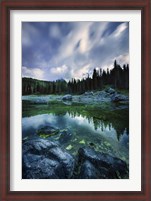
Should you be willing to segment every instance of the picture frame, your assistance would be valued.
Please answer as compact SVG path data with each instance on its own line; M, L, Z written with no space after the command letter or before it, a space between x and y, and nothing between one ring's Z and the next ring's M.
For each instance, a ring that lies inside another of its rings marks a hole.
M149 201L151 198L151 172L150 174L151 162L150 129L150 66L151 62L150 55L150 38L151 33L150 30L151 4L150 0L128 0L116 1L109 0L107 1L103 0L99 1L95 0L94 1L88 0L76 1L70 0L42 1L25 1L10 0L1 2L1 51L1 66L0 70L1 90L1 102L0 106L1 116L1 142L0 146L1 152L0 151L1 163L1 201L24 200L42 200L40 201L49 200L113 200L126 201L132 200ZM141 145L141 168L142 172L141 177L141 191L88 191L53 191L49 192L39 191L10 191L10 142L10 122L11 118L10 113L10 76L11 78L10 69L10 10L141 10L141 56L141 119L142 127L141 134L142 138Z

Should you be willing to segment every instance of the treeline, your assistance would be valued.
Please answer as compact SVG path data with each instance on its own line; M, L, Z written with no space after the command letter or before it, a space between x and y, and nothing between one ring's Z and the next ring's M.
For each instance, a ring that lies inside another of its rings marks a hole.
M38 94L56 94L67 93L67 82L64 80L63 79L51 82L49 81L43 81L35 79L29 78L22 78L22 93L23 95Z
M116 89L128 89L129 87L129 65L123 65L123 67L120 66L115 60L114 64L114 68L111 70L107 69L107 71L101 69L99 70L94 69L93 71L92 78L88 74L87 78L80 80L73 79L68 82L68 83L64 80L63 79L51 82L49 81L42 81L30 78L23 78L22 87L22 91L23 95L34 94L61 94L65 93L80 94L85 92L86 91L96 90L100 90L104 88L105 85L109 85Z
M129 65L123 65L123 69L118 63L117 65L116 59L114 63L114 68L111 70L107 69L107 71L101 69L99 70L94 69L93 72L92 78L91 79L88 74L88 76L86 79L78 80L72 79L72 81L69 81L68 85L68 89L70 93L82 93L86 91L94 90L98 90L103 89L105 85L109 85L116 89L128 89L129 87Z

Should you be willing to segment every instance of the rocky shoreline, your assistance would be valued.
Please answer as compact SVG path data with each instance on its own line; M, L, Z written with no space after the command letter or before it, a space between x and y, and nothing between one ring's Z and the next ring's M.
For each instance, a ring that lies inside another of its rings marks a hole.
M34 135L23 138L22 147L22 178L25 179L125 179L129 178L129 169L127 161L119 155L113 155L110 144L101 142L99 140L99 150L96 145L96 141L85 140L83 136L78 140L73 130L63 129L54 128L54 124L39 128L34 133ZM41 114L41 108L43 108L43 112L46 111L48 112L53 110L54 114L59 115L61 110L63 114L69 113L82 112L84 116L93 117L94 127L98 123L99 119L104 120L104 124L108 122L112 122L112 126L118 130L119 134L123 133L123 129L120 129L119 120L117 123L117 117L124 118L127 112L120 114L117 112L119 107L121 109L125 108L128 109L129 101L128 95L123 94L111 88L104 89L106 90L92 92L92 91L79 95L73 95L69 94L63 95L46 95L36 96L38 95L23 96L22 99L25 104L25 108L29 114L32 108L36 106L35 113L31 112L31 114ZM74 146L73 140L77 140L78 147ZM121 127L128 128L125 124ZM111 117L114 121L109 121ZM77 152L72 152L75 148ZM101 113L97 114L98 109ZM80 103L83 106L79 106ZM115 113L114 109L117 110ZM40 106L39 104L44 104ZM93 110L93 115L91 114Z
M32 139L26 140L23 144L23 153L22 151L23 156L22 171L23 179L115 179L128 178L128 168L126 163L120 159L112 156L108 154L95 151L92 147L81 146L78 152L77 156L73 156L60 146L59 142L54 141L38 137Z
M93 91L87 92L83 93L85 94L77 95L73 95L69 94L63 95L41 95L39 96L35 95L23 96L22 99L24 101L28 101L34 104L53 104L56 102L64 102L62 103L71 105L73 103L93 104L110 103L127 103L129 102L129 98L128 95L125 95L119 92L112 88L108 88L106 89L101 91L91 92Z

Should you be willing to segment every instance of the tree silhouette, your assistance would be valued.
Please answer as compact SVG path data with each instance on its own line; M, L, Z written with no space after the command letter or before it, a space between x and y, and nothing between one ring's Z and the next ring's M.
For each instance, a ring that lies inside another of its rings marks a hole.
M77 80L74 78L68 82L62 79L51 82L52 81L45 81L29 78L22 78L22 94L24 95L37 94L65 94L63 93L79 94L83 93L87 91L98 90L102 90L106 85L110 85L112 87L116 89L129 89L129 66L128 64L124 64L122 68L115 59L113 66L113 69L109 70L107 67L107 71L100 69L99 71L94 68L92 76L92 79L89 75L81 80Z

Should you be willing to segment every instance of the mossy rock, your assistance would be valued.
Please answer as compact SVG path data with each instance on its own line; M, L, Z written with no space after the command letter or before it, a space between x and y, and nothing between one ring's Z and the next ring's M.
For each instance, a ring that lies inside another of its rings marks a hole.
M66 150L70 150L74 147L72 145L68 145L66 148Z
M38 135L40 136L40 137L45 139L46 138L51 137L51 135L43 134Z
M85 140L84 139L80 141L79 144L85 144Z
M42 129L37 130L36 134L37 132L37 136L38 135L43 138L47 138L58 134L59 133L59 129L56 129L50 126L46 126L44 127L40 128Z

